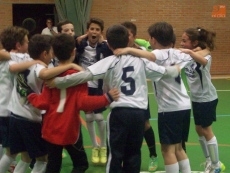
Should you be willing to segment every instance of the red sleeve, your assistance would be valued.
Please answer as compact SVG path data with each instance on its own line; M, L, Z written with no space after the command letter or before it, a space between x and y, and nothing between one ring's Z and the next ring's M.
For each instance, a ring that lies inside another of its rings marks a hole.
M41 94L37 94L35 93L29 94L27 98L30 103L35 107L41 110L48 110L49 106L49 101L50 95L49 97L50 93L49 88L48 88L45 86L44 86Z
M96 109L102 108L108 105L109 103L109 102L105 95L99 96L89 96L88 93L88 89L87 84L83 84L78 86L79 97L75 98L80 100L77 100L77 102L79 105L80 110L87 111L92 111Z

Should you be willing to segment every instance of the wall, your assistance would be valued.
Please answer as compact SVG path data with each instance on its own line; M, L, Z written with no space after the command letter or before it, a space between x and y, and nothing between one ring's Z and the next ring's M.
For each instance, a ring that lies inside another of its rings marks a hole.
M125 21L132 21L138 26L138 38L143 38L148 39L147 30L148 26L158 21L167 21L173 25L177 38L177 48L179 45L181 36L185 28L200 26L216 32L216 43L217 49L212 52L213 59L211 71L212 74L230 74L230 19L229 15L230 9L230 1L228 0L164 0L94 0L91 12L91 17L98 17L103 19L105 23L105 31L108 26ZM54 0L5 0L0 0L0 32L4 27L12 24L12 3L54 3ZM226 18L212 18L213 5L226 5Z

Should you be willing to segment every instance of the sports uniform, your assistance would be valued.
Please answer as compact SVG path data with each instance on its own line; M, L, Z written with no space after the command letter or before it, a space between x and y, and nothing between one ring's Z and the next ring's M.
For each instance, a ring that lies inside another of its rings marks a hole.
M153 86L155 90L155 95L158 105L158 126L160 142L162 144L174 144L179 143L182 141L187 141L188 137L190 122L190 116L191 106L190 99L188 95L185 87L180 75L175 78L163 78L161 81L153 82ZM163 49L159 50L155 50L151 52L156 56L156 64L164 66L170 66L175 64L180 65L181 68L192 63L193 59L189 55L182 53L178 50L174 49Z

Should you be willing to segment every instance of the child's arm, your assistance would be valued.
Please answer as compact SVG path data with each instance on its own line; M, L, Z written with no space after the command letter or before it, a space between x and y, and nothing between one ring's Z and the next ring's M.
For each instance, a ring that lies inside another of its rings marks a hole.
M151 61L155 62L156 58L154 54L150 52L144 50L128 47L124 48L120 48L113 51L114 55L120 56L119 55L129 54L140 57L143 57L149 60L150 61Z
M73 63L70 64L59 66L52 68L45 68L41 70L38 77L44 80L50 79L70 69L74 69L79 71L83 70L82 67L79 66Z
M208 53L208 52L207 48L206 50L203 50L205 51L200 53L198 52L194 52L193 50L187 49L179 49L184 53L189 54L194 60L195 61L199 63L200 63L200 64L205 66L208 62L207 59L203 58L205 57L201 55L205 54L205 52Z
M34 61L29 61L25 62L17 63L10 64L9 68L10 72L14 73L18 73L23 71L27 69L31 66L35 64L41 64L45 66L46 66L45 63L41 62L43 61L37 60L32 60Z
M91 72L87 70L88 71L84 71L76 73L69 75L63 76L65 77L57 77L53 79L47 80L45 82L46 85L51 88L55 88L56 87L60 89L64 89L69 87L84 83L88 81L93 80L93 76Z
M11 56L10 58L10 53L3 49L1 50L0 51L0 61L9 60L10 60Z

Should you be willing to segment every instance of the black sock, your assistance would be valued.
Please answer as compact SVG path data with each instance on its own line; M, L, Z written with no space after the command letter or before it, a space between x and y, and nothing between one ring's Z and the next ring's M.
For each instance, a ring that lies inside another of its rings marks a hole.
M146 142L148 146L150 154L150 158L152 156L157 157L156 150L155 137L154 132L151 126L149 129L145 131L144 136Z

